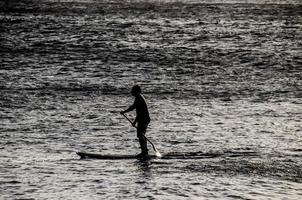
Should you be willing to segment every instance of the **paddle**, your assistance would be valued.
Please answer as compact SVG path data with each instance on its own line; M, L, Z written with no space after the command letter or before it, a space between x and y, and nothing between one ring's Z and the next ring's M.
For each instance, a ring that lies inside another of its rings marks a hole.
M145 139L151 144L156 154L156 156L161 157L161 156L160 152L156 149L153 143L144 135ZM132 124L133 124L131 120L124 114L121 114ZM137 126L134 125L134 126L137 130Z

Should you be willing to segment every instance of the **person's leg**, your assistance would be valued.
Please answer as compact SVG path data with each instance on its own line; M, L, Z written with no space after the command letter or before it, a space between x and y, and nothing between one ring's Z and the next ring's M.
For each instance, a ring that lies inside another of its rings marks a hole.
M145 135L147 127L148 124L144 125L146 124L138 124L137 131L137 136L139 140L141 150L141 154L143 155L147 155L148 154L147 141L145 137Z
M148 154L147 143L145 142L147 142L145 137L144 138L143 136L138 138L139 140L141 150L141 154L146 155Z
M145 137L143 137L142 140L142 152L144 155L148 155L147 141Z

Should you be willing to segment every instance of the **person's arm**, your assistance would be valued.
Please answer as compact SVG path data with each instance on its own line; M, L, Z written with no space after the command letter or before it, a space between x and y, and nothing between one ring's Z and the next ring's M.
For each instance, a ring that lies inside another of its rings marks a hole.
M133 104L134 105L132 105L127 109L124 111L119 112L122 114L123 114L131 111L135 109L136 107L136 103L137 105L136 101L136 99Z

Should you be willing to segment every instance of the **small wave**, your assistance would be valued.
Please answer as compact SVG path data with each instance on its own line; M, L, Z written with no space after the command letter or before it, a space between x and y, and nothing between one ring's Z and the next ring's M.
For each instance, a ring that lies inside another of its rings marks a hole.
M21 182L20 181L12 180L10 181L0 181L0 185L5 184L11 184L15 185L16 184L20 184Z
M189 170L210 173L215 173L227 175L231 175L242 174L250 176L278 177L278 178L292 181L302 183L302 172L301 167L299 163L285 160L263 160L265 159L257 160L247 160L242 158L240 159L224 160L224 159L213 162L214 161L209 162L204 161L203 163L191 164L185 168Z

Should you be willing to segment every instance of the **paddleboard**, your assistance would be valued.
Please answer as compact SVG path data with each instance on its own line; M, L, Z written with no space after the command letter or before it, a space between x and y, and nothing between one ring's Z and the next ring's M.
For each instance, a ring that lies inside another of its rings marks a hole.
M77 152L77 156L78 155L83 159L91 158L94 159L112 160L117 160L134 159L153 159L160 158L155 155L149 155L142 157L138 157L135 155L105 155L94 153Z
M160 157L159 157L155 155L150 155L143 157L138 157L135 155L106 155L95 153L89 153L81 152L77 152L77 155L79 155L81 159L94 159L113 160L118 160L137 159L143 160L154 159L201 159L212 158L221 156L221 154L205 153L170 153L164 154Z

